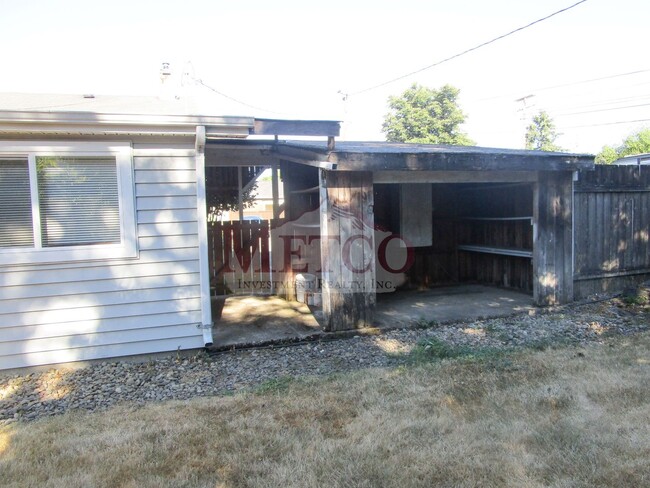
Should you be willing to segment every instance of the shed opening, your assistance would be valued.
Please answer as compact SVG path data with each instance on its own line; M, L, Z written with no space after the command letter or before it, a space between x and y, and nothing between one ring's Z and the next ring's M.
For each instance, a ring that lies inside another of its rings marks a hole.
M533 295L533 183L471 183L435 184L422 183L418 184L374 184L375 223L378 227L401 235L407 243L412 242L413 264L406 272L405 281L398 290L418 290L458 284L483 284L518 290ZM404 198L404 192L414 193L414 187L427 187L426 191L416 191L417 195L428 195L427 200L414 203L412 198ZM429 228L431 234L429 242L425 238ZM403 206L410 201L410 207Z

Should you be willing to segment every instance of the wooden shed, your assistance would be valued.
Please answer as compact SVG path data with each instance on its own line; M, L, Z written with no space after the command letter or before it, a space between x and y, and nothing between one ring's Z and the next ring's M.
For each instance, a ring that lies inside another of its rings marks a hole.
M377 288L377 269L384 265L374 239L374 229L381 228L399 236L409 249L411 262L408 268L405 286L426 287L449 283L478 282L520 289L531 293L537 305L563 304L573 300L573 183L575 172L593 168L593 157L586 155L486 148L381 143L337 142L333 144L300 141L265 143L243 141L236 146L223 140L208 144L208 152L217 161L232 165L232 151L237 151L237 159L248 164L257 161L280 165L284 181L288 217L293 220L306 211L319 209L323 304L327 330L343 330L372 324ZM299 196L312 194L308 202Z

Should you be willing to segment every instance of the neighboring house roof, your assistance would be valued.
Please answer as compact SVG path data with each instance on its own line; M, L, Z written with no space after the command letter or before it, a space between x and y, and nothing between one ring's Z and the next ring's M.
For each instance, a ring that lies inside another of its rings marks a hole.
M291 121L227 115L214 115L199 100L192 98L139 96L75 95L48 94L0 93L0 134L95 135L121 135L190 136L194 134L198 125L205 126L207 137L246 137L250 135L308 135L335 136L339 134L340 123L335 121Z
M629 165L646 164L650 164L650 153L641 154L626 156L615 161L611 164L622 165Z

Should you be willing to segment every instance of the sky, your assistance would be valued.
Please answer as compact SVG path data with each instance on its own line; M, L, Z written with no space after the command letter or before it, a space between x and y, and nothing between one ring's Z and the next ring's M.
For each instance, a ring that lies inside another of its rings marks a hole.
M109 2L66 0L0 0L0 92L15 92L166 96L159 76L162 62L170 63L172 88L177 96L199 99L209 115L247 115L261 117L341 120L343 140L384 140L381 127L389 96L398 95L415 82L436 89L448 83L460 89L459 103L467 118L463 130L481 146L523 148L526 124L542 109L550 113L560 135L556 142L571 152L596 153L605 145L618 145L628 135L650 125L650 64L647 35L650 7L648 0L589 0L565 12L453 60L377 88L370 88L433 64L572 5L579 0L432 0L368 1L248 0L244 2L213 0L113 0Z

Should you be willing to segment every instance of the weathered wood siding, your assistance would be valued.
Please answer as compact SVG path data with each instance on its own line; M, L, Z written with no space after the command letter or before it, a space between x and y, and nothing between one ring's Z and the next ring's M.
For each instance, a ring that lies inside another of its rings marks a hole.
M328 331L347 330L372 325L376 299L375 289L376 273L375 269L373 193L372 172L340 172L321 170L321 240L323 310L326 322L325 327Z
M575 298L581 298L595 293L619 290L650 278L650 166L597 166L594 171L580 172L574 185L575 199L575 264L574 275Z
M568 303L573 300L573 223L572 211L573 207L572 172L540 172L535 194L533 209L534 213L535 231L533 249L533 294L536 304L545 306Z
M201 330L196 325L201 322L199 266L196 207L196 180L193 147L145 146L134 145L135 186L139 258L116 261L64 263L0 268L0 369L201 347L203 346Z

